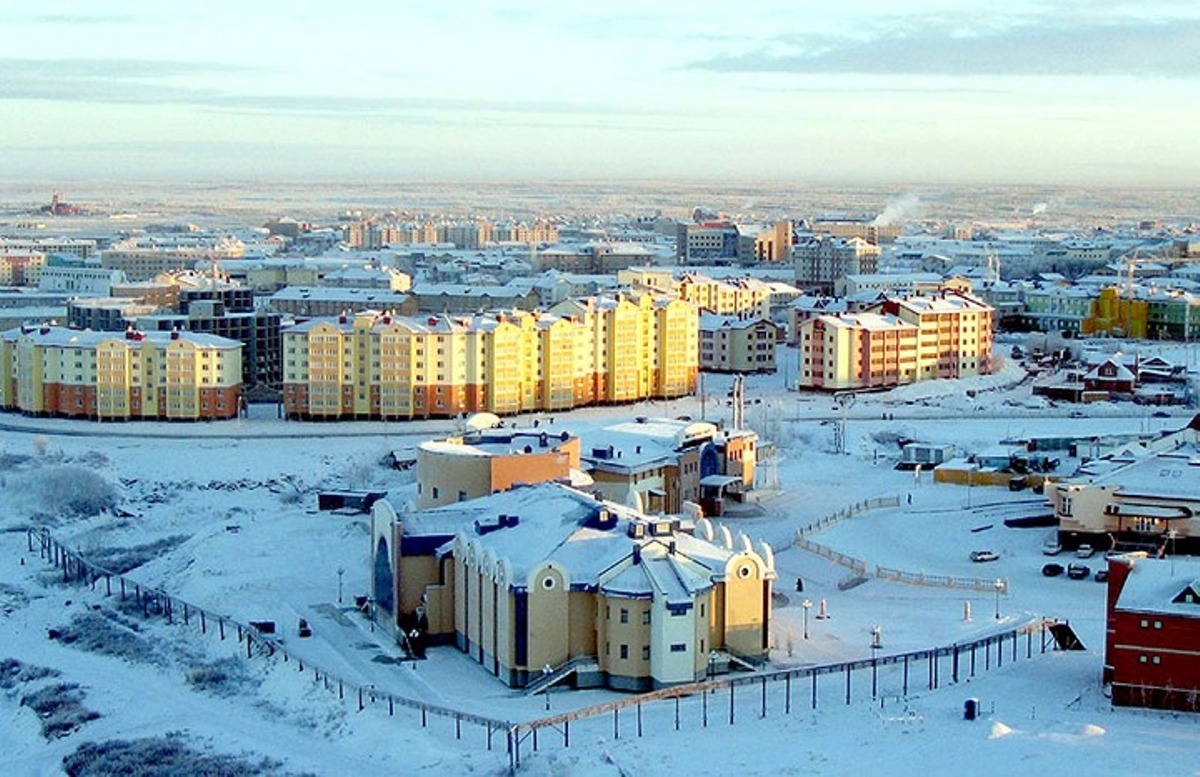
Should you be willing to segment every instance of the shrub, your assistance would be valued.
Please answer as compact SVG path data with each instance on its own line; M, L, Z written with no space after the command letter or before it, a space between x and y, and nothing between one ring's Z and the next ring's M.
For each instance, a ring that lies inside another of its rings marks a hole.
M58 683L42 688L23 697L20 704L33 710L40 718L43 736L48 739L60 738L72 733L85 724L100 717L98 713L83 706L84 696L76 684L66 683Z
M0 689L9 690L19 685L50 677L57 677L60 673L54 669L27 664L15 659L9 658L0 660Z
M126 548L105 548L88 550L87 559L97 565L116 574L124 574L158 557L170 552L189 539L188 535L172 535L147 544Z
M82 466L72 465L51 468L39 473L36 478L37 494L44 509L50 512L68 513L84 516L93 516L117 506L117 492L114 486L97 473Z
M140 634L137 624L112 611L103 610L86 612L75 616L66 626L56 629L59 641L82 650L123 659L133 662L156 662L157 655L150 640Z
M174 732L164 736L131 740L114 740L85 743L63 759L63 768L70 777L111 777L115 775L126 777L191 777L195 775L219 775L223 777L272 777L284 775L279 769L281 763L265 758L208 753L186 743L182 732Z
M246 665L240 658L226 657L215 661L190 668L185 673L185 678L189 686L196 690L222 696L231 696L251 690L260 683L248 673Z

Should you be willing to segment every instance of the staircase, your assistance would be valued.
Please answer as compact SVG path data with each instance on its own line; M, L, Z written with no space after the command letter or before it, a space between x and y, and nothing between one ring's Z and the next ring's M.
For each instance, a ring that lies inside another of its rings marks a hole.
M523 688L524 694L530 696L543 692L571 676L580 669L592 667L598 668L595 656L584 655L572 658L555 668L549 674L541 674Z

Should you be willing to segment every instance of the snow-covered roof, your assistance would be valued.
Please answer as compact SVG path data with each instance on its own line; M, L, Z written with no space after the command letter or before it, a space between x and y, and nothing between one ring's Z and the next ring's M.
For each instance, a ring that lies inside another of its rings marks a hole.
M1200 559L1178 556L1172 559L1133 558L1128 561L1133 565L1115 605L1117 610L1168 614L1192 618L1200 618ZM1191 601L1187 600L1190 593Z

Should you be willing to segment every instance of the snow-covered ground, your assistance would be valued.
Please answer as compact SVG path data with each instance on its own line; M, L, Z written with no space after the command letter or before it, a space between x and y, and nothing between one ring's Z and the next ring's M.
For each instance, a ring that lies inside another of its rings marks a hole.
M274 620L293 653L354 683L514 722L542 716L545 700L506 689L465 656L442 647L414 668L352 609L353 596L368 590L368 543L365 519L315 511L317 488L383 488L399 503L413 497L412 476L383 466L385 453L452 428L449 422L308 425L278 421L272 408L257 408L249 420L222 424L109 426L0 417L0 495L0 658L57 670L57 678L0 670L0 760L5 774L53 774L83 742L158 737L177 730L197 748L277 762L261 771L358 774L502 772L508 765L501 738L489 753L480 730L465 726L461 742L446 719L431 719L427 730L412 711L362 710L280 660L242 660L237 643L125 613L102 591L63 585L27 546L23 527L45 519L63 543L134 568L130 577L241 621ZM872 627L882 629L884 654L967 640L1040 616L1069 619L1088 649L1016 662L962 684L873 703L794 705L791 716L744 714L732 728L718 717L704 730L687 723L676 733L667 707L648 707L644 739L627 728L615 742L607 718L573 725L569 750L547 737L539 752L523 751L523 769L534 774L743 773L1008 773L1024 765L1080 773L1196 774L1200 729L1194 716L1112 709L1100 689L1104 585L1041 576L1043 529L1006 529L1003 518L1046 512L1036 494L940 485L894 469L897 436L974 448L1012 437L1157 431L1181 426L1190 410L1159 419L1140 406L1092 406L1082 419L1030 397L1020 369L1011 364L995 377L925 384L861 398L847 413L848 454L833 452L838 410L830 397L786 391L784 373L747 378L747 422L779 445L775 462L763 464L756 506L726 523L776 546L775 664L781 667L869 657ZM863 513L808 538L871 563L913 572L1008 579L1006 596L872 581L842 592L847 570L789 545L796 530L857 501L883 495L900 495L900 506ZM46 514L62 467L85 467L115 486L122 517L69 518ZM78 684L83 707L101 715L60 738L44 738L37 715L20 701L59 683ZM701 399L688 399L555 414L582 429L639 415L701 416ZM729 419L728 377L705 376L704 415ZM553 692L555 712L622 697L605 691ZM803 639L803 598L826 601L831 619L809 621L809 639ZM983 700L983 720L962 721L962 703L970 695ZM968 553L982 548L998 552L998 561L972 564ZM295 626L302 617L313 626L313 638L298 639ZM49 639L49 630L96 639ZM793 377L795 351L783 351Z

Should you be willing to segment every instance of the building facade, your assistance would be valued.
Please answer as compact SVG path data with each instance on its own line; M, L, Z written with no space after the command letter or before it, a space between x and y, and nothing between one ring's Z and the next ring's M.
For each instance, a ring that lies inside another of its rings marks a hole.
M878 270L878 263L881 252L878 246L858 237L844 238L824 236L815 236L798 242L793 247L793 252L796 285L806 290L827 294L832 293L838 280L848 275L875 274Z
M309 321L283 331L285 411L289 417L306 419L451 417L481 410L501 415L540 410L567 409L587 404L632 402L647 398L684 396L694 391L698 371L696 309L680 300L643 295L635 299L623 296L571 299L555 307L550 314L515 311L466 317L437 316L407 317L372 312Z
M780 332L779 327L764 318L714 315L710 313L702 313L699 322L699 366L702 371L744 373L774 372L776 368L775 351Z
M918 359L919 330L916 326L895 316L876 313L845 313L838 315L822 315L803 321L799 326L799 385L803 388L834 391L893 387L919 380Z
M769 545L754 546L743 534L736 543L731 533L702 519L686 527L677 519L659 519L555 485L544 483L421 513L398 515L384 499L372 509L372 606L379 621L398 634L455 645L504 683L521 688L550 675L573 687L605 686L625 690L643 690L702 680L717 657L725 667L731 659L759 660L768 654L774 560Z
M60 327L45 326L10 329L0 337L0 407L31 415L82 418L97 420L210 420L236 417L241 408L241 343L224 338L186 333L144 333L131 331L120 334L72 330Z

